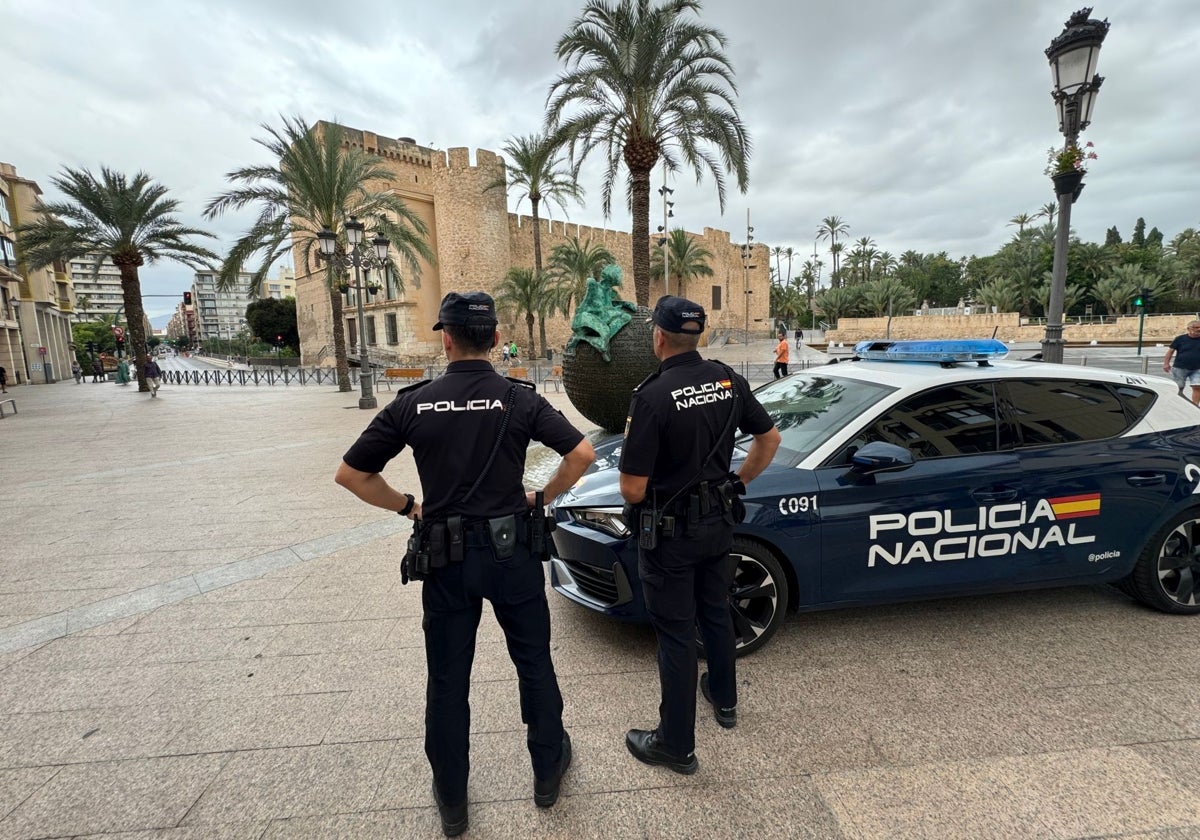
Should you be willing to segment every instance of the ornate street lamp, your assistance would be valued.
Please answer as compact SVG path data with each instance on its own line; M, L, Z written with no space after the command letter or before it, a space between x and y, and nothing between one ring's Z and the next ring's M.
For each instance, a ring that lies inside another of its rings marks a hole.
M357 313L357 338L360 362L360 381L361 395L359 401L360 409L377 409L377 402L373 392L373 379L369 365L363 304L363 293L373 294L377 289L375 285L363 282L362 272L369 272L371 268L384 269L387 263L390 242L381 232L372 241L374 253L364 253L363 244L365 225L352 215L344 226L350 249L347 253L339 255L337 251L337 235L326 226L316 235L319 241L320 257L343 269L353 267L355 282L351 284L347 282L341 284L347 294L351 288L356 291Z
M1058 113L1059 127L1065 138L1064 151L1076 148L1078 135L1090 124L1095 97L1104 79L1096 73L1099 51L1110 25L1107 19L1102 21L1089 18L1093 8L1087 7L1075 12L1067 21L1063 31L1044 52L1049 60L1054 86L1052 94ZM1051 175L1059 206L1050 295L1047 311L1045 335L1042 346L1042 357L1046 362L1061 363L1063 359L1063 306L1071 207L1082 190L1082 171L1073 171Z

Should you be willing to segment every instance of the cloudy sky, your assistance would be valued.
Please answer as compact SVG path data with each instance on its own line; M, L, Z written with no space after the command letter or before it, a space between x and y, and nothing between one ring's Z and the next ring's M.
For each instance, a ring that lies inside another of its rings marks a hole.
M5 35L1 157L56 198L49 179L64 166L147 171L181 200L184 221L214 231L221 252L248 224L248 216L227 215L209 224L201 219L203 205L224 188L223 174L236 167L268 161L253 139L283 114L330 120L427 145L498 149L507 138L539 129L547 90L559 69L552 47L582 7L576 0L367 0L345 4L300 0L0 0L0 29ZM824 216L839 215L850 224L850 237L871 236L882 251L947 251L953 257L994 252L1012 234L1008 219L1054 200L1044 169L1047 148L1060 143L1044 49L1078 5L1035 0L985 4L963 0L852 0L839 4L801 0L706 0L702 18L726 33L739 85L739 107L754 142L749 191L730 193L723 216L710 178L697 185L688 173L674 180L677 222L686 229L723 228L743 239L748 209L757 241L812 254L815 230ZM1082 238L1100 241L1111 224L1128 238L1138 215L1170 237L1200 222L1200 113L1192 87L1200 66L1200 4L1192 0L1109 0L1092 14L1113 22L1098 65L1105 79L1085 140L1093 140L1099 154L1071 221ZM190 285L190 270L161 262L142 270L145 294L176 294ZM595 166L584 170L588 204L570 211L571 221L604 225ZM608 225L627 230L630 223L621 198ZM147 298L151 316L171 311L174 299Z

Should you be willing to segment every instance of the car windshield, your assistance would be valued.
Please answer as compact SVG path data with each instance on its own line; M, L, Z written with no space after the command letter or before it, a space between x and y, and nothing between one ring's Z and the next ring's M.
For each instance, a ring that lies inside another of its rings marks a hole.
M774 382L755 391L755 395L774 420L783 440L775 460L795 465L865 410L896 389L876 383L803 372Z

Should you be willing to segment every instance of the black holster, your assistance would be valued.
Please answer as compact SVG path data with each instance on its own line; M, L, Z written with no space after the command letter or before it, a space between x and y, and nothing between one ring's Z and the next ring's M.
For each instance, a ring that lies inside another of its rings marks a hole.
M528 523L528 542L531 556L542 562L550 561L552 545L550 534L556 527L553 519L546 515L543 491L536 491L534 506L530 513Z
M420 521L414 521L412 534L408 538L406 551L401 560L401 579L402 585L407 585L410 580L424 580L429 574L431 567L431 558L429 543L425 536L424 528Z

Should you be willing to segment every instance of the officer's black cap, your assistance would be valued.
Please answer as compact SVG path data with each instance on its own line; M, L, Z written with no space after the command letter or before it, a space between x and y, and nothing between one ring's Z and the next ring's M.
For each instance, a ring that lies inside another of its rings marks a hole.
M688 299L676 296L663 296L657 302L650 320L661 329L670 332L696 335L703 332L707 316L702 306ZM693 326L689 327L689 321Z
M445 325L456 326L496 326L498 322L495 313L495 305L492 297L484 292L470 292L463 294L451 292L444 297L440 305L438 321L432 329L441 330Z

